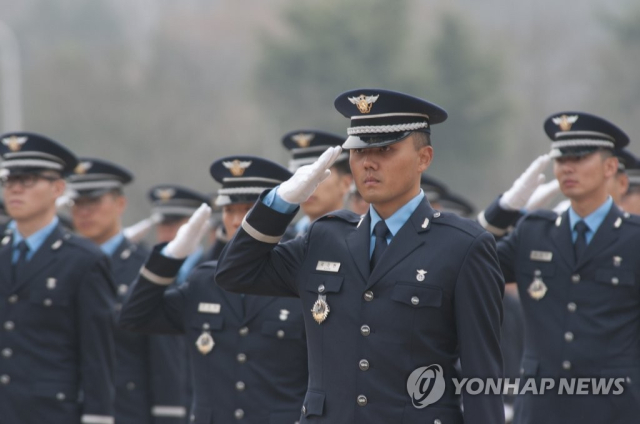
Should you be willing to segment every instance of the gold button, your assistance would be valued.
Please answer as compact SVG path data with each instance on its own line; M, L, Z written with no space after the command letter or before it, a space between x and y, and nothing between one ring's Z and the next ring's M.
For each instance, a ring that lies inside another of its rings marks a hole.
M574 336L572 332L566 332L564 335L565 341L568 342L572 342L574 338Z
M372 301L374 299L374 295L372 291L366 291L364 294L364 300L368 302Z
M580 281L580 276L579 274L575 274L571 276L571 281L574 283L579 283Z
M417 306L419 303L419 298L417 296L413 296L411 299L411 303L415 306Z
M61 392L60 392L56 394L56 399L60 401L64 401L66 398L65 394Z
M241 409L236 409L234 413L234 417L238 420L242 419L244 416L244 411Z
M565 370L570 370L571 368L571 362L569 361L563 361L562 364L562 368Z
M2 356L6 358L10 358L12 355L12 349L8 348L6 348L2 350Z
M325 290L325 286L324 284L320 284L318 288L318 292L321 293L323 293Z
M619 279L617 277L613 277L611 281L612 284L614 285L618 285L619 283Z
M434 422L434 424L441 424L441 420L439 419L435 419Z
M15 326L14 322L10 321L6 321L4 324L4 329L8 331L12 331L15 327Z
M242 336L246 336L249 332L249 331L248 327L243 327L239 329L239 334Z
M367 405L368 401L366 397L367 396L361 395L360 394L357 398L357 404L362 407Z
M53 303L51 299L48 298L43 301L44 306L50 307Z
M245 363L247 359L247 358L246 354L242 353L239 353L237 356L237 361L240 363Z
M363 371L367 371L369 368L369 362L365 359L359 361L359 368Z
M278 330L277 333L277 337L281 339L284 338L285 334L286 333L282 330Z
M235 383L236 390L241 391L243 391L245 388L246 387L244 382L240 381L239 381Z
M367 325L363 325L361 328L361 334L366 337L367 336L369 336L371 331L369 326Z
M575 312L577 309L577 305L573 302L571 302L567 304L567 308L569 312Z
M10 378L8 375L3 375L1 376L0 377L0 383L4 385L5 385L9 384L11 379Z
M204 331L205 330L209 330L210 328L210 324L208 323L203 323L202 327Z
M18 300L18 296L14 294L14 295L9 296L8 300L10 304L11 303L16 303Z

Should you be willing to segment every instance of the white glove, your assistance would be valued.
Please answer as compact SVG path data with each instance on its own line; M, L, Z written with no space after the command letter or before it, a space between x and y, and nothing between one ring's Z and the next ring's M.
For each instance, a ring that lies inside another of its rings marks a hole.
M155 214L150 217L144 219L130 226L123 229L123 233L126 238L135 243L141 241L148 233L153 226L160 222L162 218L160 214Z
M339 145L334 147L329 147L314 163L300 167L291 178L281 184L277 191L278 195L285 201L292 204L299 204L305 202L313 193L320 183L330 176L331 172L329 169L333 164L340 154L342 150Z
M544 182L545 178L543 173L551 159L549 154L544 154L535 159L513 184L511 188L501 196L499 203L502 208L508 210L519 210L524 207L538 186Z
M570 206L571 204L569 199L565 199L558 203L552 210L558 214L561 214L567 210Z
M559 183L557 179L553 179L553 180L545 184L541 184L534 192L530 198L527 202L525 206L525 210L533 210L545 208L548 204L560 191Z
M211 208L204 202L193 214L187 223L183 224L179 229L175 237L165 248L164 253L168 256L177 259L183 259L195 252L201 240L205 233L209 228L209 218L211 214Z

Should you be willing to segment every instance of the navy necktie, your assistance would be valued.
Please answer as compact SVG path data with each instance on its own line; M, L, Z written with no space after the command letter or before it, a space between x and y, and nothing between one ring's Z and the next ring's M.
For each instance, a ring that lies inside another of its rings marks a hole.
M577 238L574 244L575 257L576 261L579 261L587 247L586 234L589 230L588 226L582 219L575 224L574 229L578 232Z
M18 284L23 276L26 269L27 257L28 252L29 248L25 240L20 241L16 247L19 252L19 256L17 262L13 266L13 280L14 286Z
M372 272L376 265L379 261L387 246L387 235L389 234L389 230L384 220L380 220L375 226L373 232L375 236L375 244L373 253L370 262L370 269Z

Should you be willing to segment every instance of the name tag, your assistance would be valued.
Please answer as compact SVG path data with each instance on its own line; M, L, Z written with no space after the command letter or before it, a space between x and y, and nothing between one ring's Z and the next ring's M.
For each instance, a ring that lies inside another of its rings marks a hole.
M220 313L221 305L217 303L199 303L198 310L199 312L203 313L218 314Z
M530 259L534 261L550 262L552 260L552 256L553 256L552 252L542 251L535 251L535 250L530 252Z
M334 272L338 272L341 264L339 262L335 262L319 261L316 266L316 270L321 271Z

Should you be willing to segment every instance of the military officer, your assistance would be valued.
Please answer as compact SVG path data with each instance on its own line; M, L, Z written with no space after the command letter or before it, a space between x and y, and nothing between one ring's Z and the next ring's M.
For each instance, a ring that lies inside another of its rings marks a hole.
M174 239L179 228L188 221L190 216L194 213L201 204L209 202L209 198L205 195L194 190L177 185L167 184L154 186L148 193L150 201L152 202L152 216L156 215L160 217L160 221L156 226L156 243L166 243ZM176 284L182 284L192 269L204 260L204 250L199 246L184 262L180 270L176 279Z
M65 190L64 176L72 171L78 162L74 154L58 143L44 136L25 132L16 132L0 136L0 151L3 161L0 168L7 212L13 219L0 245L0 353L0 420L6 424L66 423L113 424L113 378L114 356L112 312L115 298L107 257L92 243L63 230L56 215L55 201Z
M148 336L117 329L115 333L116 353L115 385L116 390L115 415L117 424L173 424L184 423L186 419L185 392L179 388L185 374L184 363L174 360L181 347L181 341L174 336ZM127 202L123 188L133 180L133 174L123 167L102 159L92 158L80 158L78 165L68 179L70 196L73 200L71 211L74 226L79 234L99 245L103 252L111 258L113 280L116 284L118 297L117 314L131 284L136 278L148 255L146 250L130 241L123 235L121 221Z
M185 284L176 289L167 289L166 284L173 280L184 258L207 230L208 206L204 204L179 231L175 239L165 247L158 246L141 272L123 309L120 321L121 325L131 330L153 333L183 333L187 341L194 373L195 400L192 421L200 424L240 422L252 423L293 424L298 422L308 379L306 342L301 308L297 299L235 294L222 291L213 281L216 263L208 262L195 269ZM216 205L222 207L222 221L228 235L233 236L241 224L247 210L264 190L272 188L292 175L286 169L265 159L249 156L232 156L214 161L210 174L223 185L215 201Z
M295 233L299 235L306 233L311 222L324 215L335 210L343 209L348 194L353 180L351 174L348 161L348 154L345 152L340 155L331 168L332 174L318 188L307 201L300 205L304 215L294 226ZM302 166L314 163L327 147L339 145L344 141L344 137L318 130L297 130L287 133L282 140L282 144L291 152L292 157L289 163L289 171L294 172Z
M594 378L619 378L625 391L621 394L596 394L592 388L582 395L559 394L557 390L538 395L528 392L517 397L515 422L519 424L538 423L621 423L634 422L640 414L640 312L640 262L637 254L640 250L640 218L621 211L614 203L608 191L609 182L618 172L618 160L613 151L628 145L628 138L622 130L603 118L582 112L559 112L545 120L544 129L551 141L554 172L562 192L571 202L570 208L559 215L551 211L536 211L524 216L512 233L498 243L500 262L506 282L517 282L525 318L525 348L521 371L524 378L569 379L579 377Z
M431 125L444 121L448 114L438 106L408 95L381 89L358 89L341 94L335 101L336 109L352 121L343 148L350 151L350 165L358 190L371 206L364 218L348 211L336 211L313 222L306 236L277 244L299 205L305 201L322 180L329 177L331 164L341 154L341 147L330 147L314 164L298 169L293 177L261 197L221 255L216 275L218 285L234 292L300 297L303 308L309 352L309 385L302 410L302 423L504 423L502 396L463 396L464 418L450 378L456 376L454 366L460 357L463 376L500 378L502 374L500 343L501 299L504 285L492 236L474 222L432 209L420 187L420 176L429 166L434 153L430 141Z
M640 215L640 160L628 150L626 152L626 159L624 163L625 169L628 179L628 189L623 195L620 204L621 208L625 211L633 214Z

